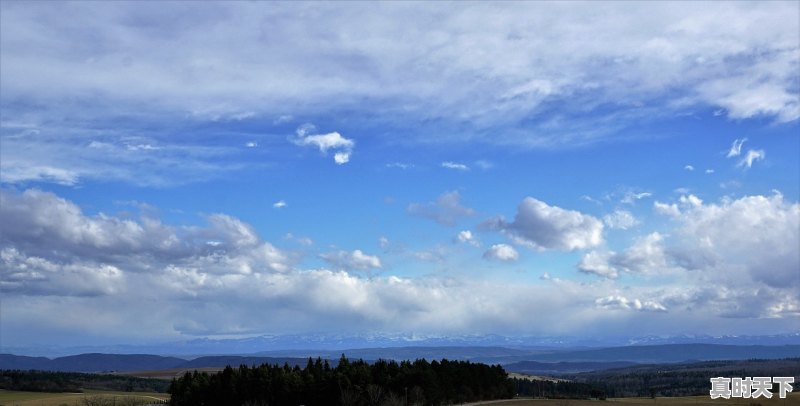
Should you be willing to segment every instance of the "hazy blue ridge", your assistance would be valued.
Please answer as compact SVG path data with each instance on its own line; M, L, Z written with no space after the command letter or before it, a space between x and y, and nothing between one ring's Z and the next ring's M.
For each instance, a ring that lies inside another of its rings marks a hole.
M353 349L338 351L284 351L282 356L266 356L262 354L213 356L206 356L189 359L146 354L106 354L92 353L54 358L34 357L6 354L0 354L0 369L43 370L78 372L127 371L181 368L223 367L227 365L257 365L263 363L277 364L304 365L308 357L328 359L334 366L341 353L352 359L376 360L380 359L409 360L424 358L430 360L438 359L465 360L482 363L506 365L512 371L548 371L579 372L615 368L636 363L672 363L694 361L799 358L800 354L800 345L766 346L741 346L706 344L672 344L651 346L633 346L572 350L558 349L550 351L494 347L417 347Z

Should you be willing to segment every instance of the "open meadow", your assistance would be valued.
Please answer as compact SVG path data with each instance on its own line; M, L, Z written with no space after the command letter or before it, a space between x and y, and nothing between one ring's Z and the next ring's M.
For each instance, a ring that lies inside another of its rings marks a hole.
M781 399L774 395L772 399L719 399L713 400L705 396L669 398L665 397L649 398L616 398L603 401L595 400L559 399L520 399L471 403L468 405L480 405L499 404L503 406L600 406L604 404L626 406L650 406L654 405L677 406L713 406L730 405L753 406L800 406L800 393L790 393L786 399ZM128 406L149 404L161 401L168 401L169 396L161 393L133 392L89 391L85 393L51 393L10 391L0 390L0 406L76 406L91 405Z
M706 396L678 397L636 398L614 398L603 401L597 400L553 399L520 399L471 403L467 405L482 405L497 404L501 406L600 406L606 404L624 406L651 406L655 405L670 406L716 406L729 405L752 406L800 406L800 393L789 393L786 399L781 399L775 394L772 399L759 398L755 399L746 399L738 398L713 400Z
M136 406L148 404L158 404L168 402L169 394L150 392L126 392L104 391L87 391L83 393L56 393L34 392L0 390L0 406L101 406Z

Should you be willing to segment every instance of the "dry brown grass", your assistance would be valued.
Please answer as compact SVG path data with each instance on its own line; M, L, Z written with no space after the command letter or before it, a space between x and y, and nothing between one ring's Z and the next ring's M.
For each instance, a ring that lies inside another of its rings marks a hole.
M114 374L116 375L146 378L171 380L173 378L182 376L187 372L192 373L193 371L206 372L210 374L222 371L224 367L206 367L202 368L179 368L156 370L130 371L126 372L118 372Z
M125 400L136 399L146 400L165 399L169 399L169 395L161 393L137 392L88 391L85 393L50 393L34 392L12 391L0 390L0 406L80 406L84 405L84 398L92 398L99 397L112 400L117 400L117 405L122 405L126 404Z
M757 399L744 399L740 398L730 399L711 399L707 396L691 397L679 397L669 398L665 397L649 398L627 398L609 399L605 401L593 400L558 399L526 399L491 402L473 403L469 405L494 404L501 406L600 406L604 405L635 406L692 406L720 406L725 405L754 406L758 405L765 406L800 406L800 392L789 393L786 399L781 399L774 393L772 399L766 399L762 397Z

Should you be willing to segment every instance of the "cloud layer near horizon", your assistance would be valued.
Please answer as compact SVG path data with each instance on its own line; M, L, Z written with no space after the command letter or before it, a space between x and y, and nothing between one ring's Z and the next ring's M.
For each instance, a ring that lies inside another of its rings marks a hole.
M604 330L616 324L641 323L643 331L658 333L670 330L656 326L674 323L689 327L728 317L748 318L752 323L768 325L770 321L800 316L797 294L800 283L796 277L800 205L783 202L782 195L754 196L679 209L675 217L674 241L667 241L657 233L644 237L622 253L587 254L579 269L612 278L635 280L640 274L673 280L660 286L635 286L602 278L588 284L557 278L542 282L516 284L440 277L410 278L388 275L365 278L347 271L382 267L381 259L358 250L324 253L321 257L343 271L301 267L302 254L281 249L261 239L251 226L225 214L208 215L206 226L172 226L146 216L134 219L103 214L87 215L73 203L48 192L32 189L20 191L1 189L0 222L9 226L0 238L0 282L7 297L22 305L4 313L9 326L32 322L58 329L80 329L102 336L104 327L122 336L137 336L122 322L147 311L149 333L159 336L254 333L280 328L283 332L358 330L379 330L457 333L484 331L533 334L570 334ZM515 261L518 255L511 245L496 244L484 256L501 261ZM92 305L93 320L62 319L62 314L85 311ZM741 257L736 252L765 252L763 257ZM738 331L718 324L714 332ZM539 315L538 323L528 323L531 312ZM558 307L556 314L536 310ZM57 302L62 309L57 312L51 307Z

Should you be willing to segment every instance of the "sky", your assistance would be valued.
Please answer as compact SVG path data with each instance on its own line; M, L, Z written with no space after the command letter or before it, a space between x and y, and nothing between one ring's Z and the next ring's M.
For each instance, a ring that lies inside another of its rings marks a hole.
M482 335L586 337L786 334L800 332L800 2L435 2L326 3L278 2L1 2L0 15L0 346L96 345L288 334L402 334L420 336Z

